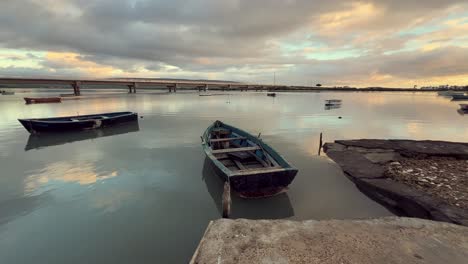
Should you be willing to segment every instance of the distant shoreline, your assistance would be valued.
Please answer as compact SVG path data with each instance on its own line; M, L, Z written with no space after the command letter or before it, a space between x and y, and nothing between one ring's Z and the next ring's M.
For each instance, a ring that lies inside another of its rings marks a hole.
M251 88L239 87L232 88L220 87L210 87L207 91L243 91L247 92L252 91L259 91L290 92L436 92L452 90L463 92L468 92L468 87L455 89L425 89L403 88L384 88L380 87L370 88L343 88L321 87L311 87L278 86L274 87ZM21 85L13 87L9 87L5 85L0 85L0 89L40 89L44 90L48 89L55 90L71 90L71 88L60 86L43 86ZM97 86L91 85L87 87L82 87L83 90L96 90L129 89L125 86L116 85L112 86ZM141 87L137 90L167 90L167 87ZM197 91L199 88L191 87L180 87L177 91Z

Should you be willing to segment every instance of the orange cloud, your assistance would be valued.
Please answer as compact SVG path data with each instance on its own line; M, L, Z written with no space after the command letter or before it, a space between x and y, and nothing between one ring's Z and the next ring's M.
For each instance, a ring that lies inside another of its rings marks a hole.
M338 34L340 30L344 30L351 27L358 26L359 24L366 23L382 15L383 9L378 8L377 6L372 3L352 2L349 9L345 11L330 12L324 14L319 17L319 21L320 29L321 33L326 35L331 34Z
M47 52L45 56L46 60L56 66L66 68L70 68L78 70L85 75L93 77L108 77L114 74L122 71L111 66L103 65L90 61L84 60L80 55L76 53L58 52Z

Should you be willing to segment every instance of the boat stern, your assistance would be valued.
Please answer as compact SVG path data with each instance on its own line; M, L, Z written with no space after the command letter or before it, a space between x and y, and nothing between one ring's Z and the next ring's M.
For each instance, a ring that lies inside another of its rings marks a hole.
M229 176L229 180L233 189L243 197L248 198L257 198L273 196L281 193L285 191L294 179L298 171L297 169L289 168L284 168L282 169L275 169L263 171L259 170L258 172L251 171L247 174L233 174Z

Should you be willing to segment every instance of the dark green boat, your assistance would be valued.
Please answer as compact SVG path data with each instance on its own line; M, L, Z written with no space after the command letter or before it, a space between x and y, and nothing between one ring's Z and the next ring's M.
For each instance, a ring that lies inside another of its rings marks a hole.
M202 137L202 146L207 156L211 161L219 174L224 180L229 182L232 189L240 194L240 196L248 198L253 197L263 197L275 195L286 191L288 186L293 180L298 170L289 163L279 154L275 150L265 143L258 137L252 135L242 130L219 121L215 121L211 126L209 126Z

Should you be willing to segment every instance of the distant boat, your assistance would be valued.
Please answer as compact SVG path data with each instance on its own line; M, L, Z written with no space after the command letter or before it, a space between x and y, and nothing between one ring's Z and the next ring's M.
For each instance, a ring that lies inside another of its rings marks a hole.
M131 112L116 112L112 113L106 113L91 115L72 116L48 118L32 119L17 119L30 133L53 132L78 131L79 130L93 129L110 126L121 123L133 121L137 120L139 114Z
M458 95L460 94L456 94L452 95L452 100L468 100L468 95L462 94Z
M267 96L274 97L276 97L276 93L267 93Z
M338 99L327 99L329 100L325 100L325 106L333 106L340 105L342 102L342 100Z
M76 95L74 94L61 94L58 96L63 97L73 97Z
M24 97L26 104L41 103L59 103L61 102L61 98L59 97L44 97L40 98Z
M259 138L252 135L238 128L225 124L220 121L216 121L207 128L202 138L202 146L207 156L214 165L217 172L225 181L229 183L233 190L239 193L241 197L247 198L272 196L284 192L295 177L298 171L273 149Z
M15 93L16 92L8 91L1 91L1 94L4 95L14 95Z
M464 93L463 92L459 92L450 90L446 91L440 91L439 90L438 95L443 96L450 97L454 95L464 95Z

